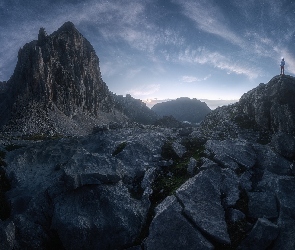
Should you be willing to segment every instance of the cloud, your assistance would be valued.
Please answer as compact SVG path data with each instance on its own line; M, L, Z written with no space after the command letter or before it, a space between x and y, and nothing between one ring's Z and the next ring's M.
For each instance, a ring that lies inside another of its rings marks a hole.
M200 47L196 50L186 49L185 51L180 53L178 59L180 61L192 63L207 64L219 69L227 71L230 73L241 74L245 75L249 78L251 79L256 78L258 77L260 73L258 69L254 68L251 66L247 66L242 64L238 61L235 61L235 59L230 57L227 57L223 55L218 52L214 52L210 51L203 47Z
M211 77L211 74L208 75L202 78L195 77L193 76L184 76L181 78L181 82L186 83L192 83L196 82L205 81Z
M182 6L184 15L186 16L195 22L198 28L205 32L213 34L226 40L233 44L241 47L245 47L244 41L227 26L226 24L228 21L216 4L209 0L203 0L195 1L189 0L187 1L183 1L179 4ZM175 3L179 3L179 1L174 0Z
M160 84L153 84L149 85L139 86L128 91L125 93L131 94L131 96L137 97L148 96L157 92L160 90Z
M211 110L213 110L217 108L218 107L219 107L232 104L237 102L240 100L213 100L203 99L199 99L204 102L208 105Z

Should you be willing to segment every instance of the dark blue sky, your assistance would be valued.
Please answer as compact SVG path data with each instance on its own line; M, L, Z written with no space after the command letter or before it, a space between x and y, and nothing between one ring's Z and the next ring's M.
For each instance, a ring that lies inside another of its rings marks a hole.
M102 77L112 92L123 95L130 93L133 97L145 100L163 100L186 96L191 98L217 100L238 100L242 94L255 87L261 82L265 83L280 72L279 63L283 56L286 61L285 74L295 74L295 1L273 0L222 0L123 0L119 1L81 0L0 0L0 80L8 80L14 69L19 48L26 43L36 39L40 27L44 27L49 35L67 21L72 21L80 32L91 42L99 58Z

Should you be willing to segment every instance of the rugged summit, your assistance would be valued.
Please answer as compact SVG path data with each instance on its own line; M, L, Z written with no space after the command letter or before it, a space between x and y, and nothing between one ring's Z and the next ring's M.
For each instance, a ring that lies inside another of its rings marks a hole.
M89 132L93 126L111 120L122 120L123 116L114 109L114 101L112 95L103 81L101 77L99 66L99 60L91 44L82 36L71 22L67 22L51 35L47 35L43 27L40 29L38 39L27 44L19 50L18 57L18 61L14 73L7 83L6 99L2 101L1 110L1 126L6 125L5 130L20 131L27 133L66 133L71 134L79 131L82 133Z
M157 114L150 110L141 100L136 100L129 95L125 97L111 93L106 84L102 79L99 67L99 60L91 44L79 32L71 22L67 22L51 35L47 35L44 28L40 29L38 39L27 44L19 51L17 64L13 75L8 82L0 83L0 127L5 131L20 132L24 134L55 134L84 135L90 133L94 128L111 123L118 123L135 122L145 124L153 124L157 118Z
M282 75L273 77L267 84L261 83L259 86L246 93L241 97L240 101L232 105L220 107L210 113L202 123L202 129L204 133L212 138L232 137L249 139L259 141L263 140L266 142L270 141L274 134L283 133L293 135L295 135L295 105L294 101L295 89L295 78L287 75Z
M196 99L191 99L186 97L182 97L175 100L173 100L169 101L155 104L151 109L160 116L172 116L176 118L177 120L182 121L187 121L193 123L198 123L202 121L207 114L211 111L207 104Z
M115 108L119 110L130 119L135 122L143 124L153 124L158 118L157 114L153 111L147 107L145 103L138 99L133 98L129 93L125 97L121 95L114 95L115 104Z

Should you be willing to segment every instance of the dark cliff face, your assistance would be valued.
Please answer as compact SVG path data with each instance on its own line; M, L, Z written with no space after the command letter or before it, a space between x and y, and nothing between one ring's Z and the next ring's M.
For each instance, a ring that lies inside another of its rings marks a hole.
M170 101L156 104L152 108L152 110L156 113L161 116L169 116L171 115L180 121L188 121L193 123L197 123L203 120L206 115L210 112L211 112L210 108L205 103L195 99L186 98L182 97L175 100Z
M124 97L120 95L114 95L115 103L115 108L119 110L131 120L138 123L147 124L153 124L158 118L157 114L153 111L148 108L145 103L138 99L131 97L132 96L128 94Z
M232 105L222 107L218 108L208 115L202 123L202 130L208 135L213 135L213 137L244 137L248 135L259 138L264 134L270 138L273 134L280 133L295 134L295 104L294 100L295 92L295 77L284 75L282 76L276 76L270 80L266 85L262 83L257 87L246 93L241 97L240 101Z
M106 122L109 120L119 120L123 119L123 115L115 116L114 101L111 93L102 79L99 67L99 60L91 44L82 36L71 22L67 22L51 35L47 35L42 27L39 32L38 40L28 43L18 51L18 61L13 75L7 83L7 88L1 94L3 98L0 114L0 126L6 125L5 129L21 131L27 133L42 133L48 130L61 130L66 131L67 127L71 127L73 134L75 129L79 127L82 131L85 124L89 124L88 130L97 124Z
M99 60L92 46L76 29L72 23L68 22L50 36L46 35L45 30L41 28L38 36L38 40L27 44L19 51L18 62L13 76L10 81L19 92L16 94L26 95L27 100L43 101L46 103L54 103L58 109L67 115L71 115L75 112L75 108L79 107L93 115L97 115L98 110L106 111L110 111L113 107L111 96L105 83L102 81L99 66Z
M295 134L295 104L294 100L295 92L295 78L291 76L277 76L270 80L268 84L261 84L256 88L250 91L242 96L239 102L243 112L250 117L252 117L259 126L265 129L269 130L273 133L280 131Z

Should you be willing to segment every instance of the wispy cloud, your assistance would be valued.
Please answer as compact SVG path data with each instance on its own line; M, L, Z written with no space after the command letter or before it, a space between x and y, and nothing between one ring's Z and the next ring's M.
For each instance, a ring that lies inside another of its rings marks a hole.
M204 0L194 1L190 0L186 1L181 1L181 2L174 0L175 3L181 4L183 9L183 13L189 18L195 22L198 28L205 32L213 34L226 40L235 45L239 46L244 47L244 43L242 39L229 28L226 24L228 22L226 18L216 4L210 0Z
M187 49L183 52L180 53L178 59L180 61L192 63L207 64L216 68L227 71L229 73L241 74L246 75L249 79L256 78L260 74L259 70L251 66L248 66L234 60L234 58L227 57L223 55L218 52L214 52L210 51L203 47L199 47L197 50Z
M157 92L160 90L160 84L153 84L149 85L139 86L138 87L131 89L128 91L126 91L126 94L130 94L135 97L139 97L148 96Z
M181 82L186 83L193 83L198 82L205 81L211 77L211 74L208 75L202 78L193 76L182 76L181 81Z

